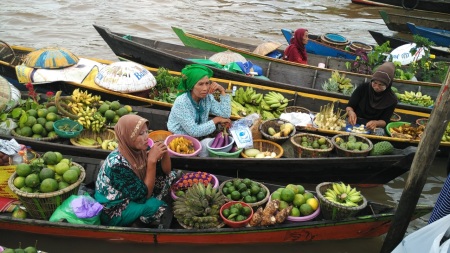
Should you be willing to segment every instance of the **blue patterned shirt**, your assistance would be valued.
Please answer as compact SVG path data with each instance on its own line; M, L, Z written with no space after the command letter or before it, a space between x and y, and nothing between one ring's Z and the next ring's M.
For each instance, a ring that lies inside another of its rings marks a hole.
M175 134L183 134L195 137L201 137L206 136L214 132L216 127L213 121L208 119L210 114L225 118L229 118L231 115L231 99L229 95L220 95L220 102L216 101L212 94L208 94L206 98L199 100L204 109L203 113L201 116L201 121L198 125L195 121L196 115L196 110L192 104L186 92L185 93L177 97L171 110L167 125L169 131Z

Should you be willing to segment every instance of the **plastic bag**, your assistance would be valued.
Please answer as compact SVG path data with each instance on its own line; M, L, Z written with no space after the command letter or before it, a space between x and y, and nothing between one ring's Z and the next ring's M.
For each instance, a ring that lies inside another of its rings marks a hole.
M53 213L49 220L53 222L57 222L65 220L70 223L77 224L100 225L100 214L103 206L90 196L86 194L84 195L72 195L61 204Z
M7 135L11 135L11 130L15 129L18 126L16 122L10 118L7 118L6 120L0 123L0 134Z
M447 231L450 231L450 214L414 232L409 235L403 239L400 243L391 253L411 253L415 252L428 253L449 253L450 239L445 240L441 243L442 238L443 238Z
M235 141L238 148L249 148L253 147L253 140L252 131L250 127L254 127L253 126L255 122L260 122L260 118L258 114L254 113L245 117L234 122L230 129L230 133L231 133ZM256 129L258 129L257 126Z

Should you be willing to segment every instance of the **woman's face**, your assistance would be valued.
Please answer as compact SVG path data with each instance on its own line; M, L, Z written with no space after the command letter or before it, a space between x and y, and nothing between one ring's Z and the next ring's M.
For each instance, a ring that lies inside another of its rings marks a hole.
M304 46L305 45L307 44L309 39L308 38L308 31L305 31L302 42L303 42Z
M200 99L204 98L208 95L211 84L211 83L208 77L206 75L205 77L199 80L193 88L191 92L192 98L196 101L198 102Z
M377 92L381 92L385 90L386 90L387 86L382 82L375 80L374 79L371 83L373 89Z
M147 150L148 144L148 128L146 124L143 124L139 130L138 129L137 135L135 140L134 145L137 150Z

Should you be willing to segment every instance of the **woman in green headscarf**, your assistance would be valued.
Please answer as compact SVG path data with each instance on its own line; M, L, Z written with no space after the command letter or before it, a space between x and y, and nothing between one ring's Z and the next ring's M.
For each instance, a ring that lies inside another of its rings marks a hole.
M228 127L232 122L229 118L231 114L231 100L230 95L225 93L225 88L215 82L211 82L209 78L213 75L212 70L202 65L197 64L187 65L182 71L182 79L178 87L180 93L175 101L170 113L167 125L170 132L177 134L185 134L194 137L203 137L213 133L216 129L216 124L221 124ZM212 94L216 91L220 91L220 102L217 101ZM208 119L210 114L215 115L212 119Z

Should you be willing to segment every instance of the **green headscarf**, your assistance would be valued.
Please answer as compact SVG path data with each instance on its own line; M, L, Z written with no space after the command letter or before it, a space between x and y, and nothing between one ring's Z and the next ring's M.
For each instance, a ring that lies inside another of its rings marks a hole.
M213 71L207 67L203 65L197 64L191 64L182 69L181 74L182 72L182 77L179 85L178 88L181 94L188 91L192 90L196 83L200 80L206 76L209 78L213 76Z

